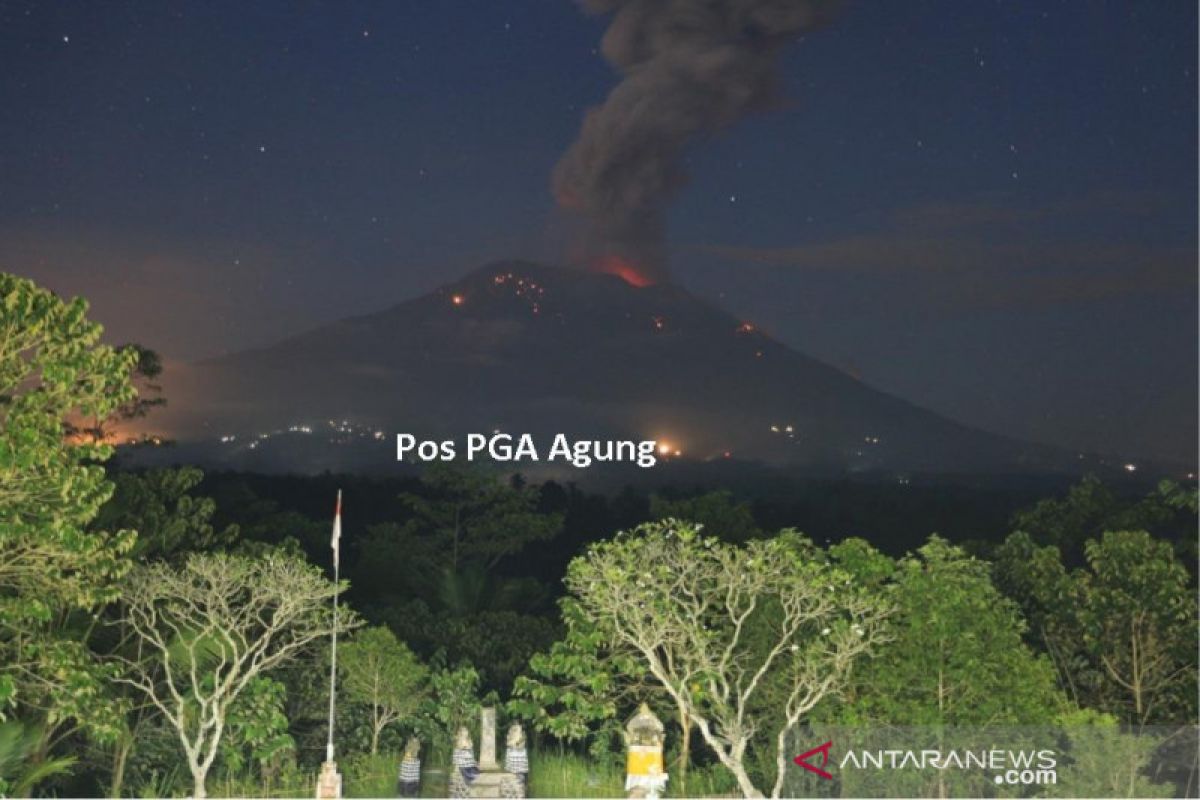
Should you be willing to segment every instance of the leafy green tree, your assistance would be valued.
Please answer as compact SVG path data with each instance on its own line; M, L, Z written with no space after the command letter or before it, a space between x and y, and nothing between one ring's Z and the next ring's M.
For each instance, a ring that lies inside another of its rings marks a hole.
M1057 669L1060 684L1077 704L1113 714L1125 722L1137 725L1185 721L1194 718L1196 689L1197 607L1190 578L1171 545L1143 531L1107 532L1084 545L1085 565L1067 572L1057 547L1038 547L1025 532L1013 533L997 551L996 569L997 583L1008 596L1019 599L1031 624L1031 639L1049 653Z
M100 444L66 440L63 425L76 416L106 414L135 395L129 380L132 357L99 343L102 327L86 319L87 303L79 298L67 303L29 281L0 272L0 560L0 629L8 634L27 625L47 621L56 608L92 608L116 596L115 581L129 564L124 556L135 541L131 532L89 533L86 527L113 491L100 463L111 455L111 448Z
M515 678L508 712L526 720L536 729L569 743L591 738L597 755L607 750L608 744L620 734L620 712L635 707L648 694L659 690L634 651L610 644L610 640L587 616L574 598L567 597L560 603L566 634L545 652L535 654L529 661L528 673Z
M79 728L100 739L114 736L120 709L106 698L107 671L95 663L83 642L88 624L86 614L118 596L118 581L131 564L127 556L136 538L131 531L106 532L89 529L89 524L113 490L101 464L113 453L110 447L64 434L73 420L106 415L135 396L129 377L134 357L99 343L103 328L87 319L87 302L78 298L67 302L27 280L0 273L0 713L13 704L19 716L37 719L38 745L30 753L35 764L45 761L52 747Z
M332 618L329 602L343 588L330 583L319 570L296 558L273 554L257 558L219 554L192 554L180 568L158 561L131 572L122 601L121 627L140 644L142 657L114 656L125 672L116 680L137 690L160 712L177 734L192 776L194 797L206 797L206 778L217 756L234 705L253 681L289 661L331 633L334 625L343 631L354 625L352 613L342 605L337 621Z
M413 714L423 701L429 672L407 646L387 628L377 626L360 630L344 647L339 661L343 678L342 683L351 699L370 707L372 732L370 754L377 754L380 736L385 728Z
M775 769L772 797L779 797L790 756L789 735L815 704L846 686L852 664L878 642L887 606L877 595L863 590L806 540L791 532L739 547L701 536L689 523L671 520L648 524L595 546L571 563L565 583L585 613L614 646L635 652L653 677L695 724L703 739L734 777L746 797L761 795L746 765L747 750L758 734L773 742ZM778 722L768 730L755 710L768 674L787 687L779 696Z
M995 550L993 572L997 589L1020 606L1028 625L1027 638L1033 646L1046 652L1054 663L1060 686L1074 703L1083 705L1095 702L1100 677L1086 656L1082 630L1078 614L1082 601L1079 581L1065 568L1059 548L1054 545L1038 546L1029 534L1019 531L1012 534Z
M764 535L756 523L749 503L735 501L730 491L719 490L684 498L671 498L658 495L652 496L650 502L650 518L654 520L671 518L688 520L700 526L706 533L730 542L742 542Z
M135 395L119 405L106 416L96 416L81 427L72 426L73 432L79 435L90 437L93 442L107 442L114 436L114 428L119 424L145 418L152 410L167 405L167 399L162 396L162 387L157 381L163 370L161 358L156 351L133 342L116 348L134 359L131 380L136 389ZM163 438L142 434L142 441L164 442Z
M1035 726L1048 726L1069 704L1057 687L1054 667L1044 656L1036 655L1021 638L1025 627L1017 605L1001 595L991 581L990 566L934 535L916 553L894 561L859 540L849 540L829 549L834 562L866 586L880 588L894 604L886 641L856 667L850 687L812 715L826 729L816 735L841 740L851 749L878 749L904 744L906 749L954 750L1003 746L1027 748ZM840 773L841 791L848 796L874 796L881 793L920 796L974 796L994 790L986 777L974 772L936 770L931 774L918 771L876 772L852 770Z
M1086 645L1103 673L1102 708L1115 710L1132 724L1143 725L1153 721L1194 721L1197 671L1197 606L1195 590L1169 543L1156 540L1144 531L1113 531L1086 543L1087 571L1079 575L1083 605L1080 615Z
M401 553L412 574L430 576L437 582L447 575L456 576L467 564L476 563L489 571L530 544L552 538L561 530L561 515L537 513L538 489L502 481L491 475L450 465L433 465L422 475L421 492L402 494L401 499L412 517L402 526L381 526L373 531L364 551L378 554L390 551Z
M880 722L894 725L977 726L996 724L1032 725L1050 722L1067 704L1057 687L1053 667L1047 659L1035 655L1021 639L1025 624L1015 603L1003 597L992 583L988 564L972 557L935 535L916 554L897 561L888 595L896 605L889 626L890 640L856 670L853 689L845 694L839 721L846 723Z
M1077 566L1082 560L1085 540L1098 538L1107 530L1142 530L1166 532L1180 527L1177 523L1181 515L1195 514L1195 492L1183 490L1171 481L1162 481L1154 491L1139 499L1131 500L1120 497L1094 476L1087 476L1069 489L1065 497L1044 499L1032 507L1015 513L1011 521L1012 531L1027 533L1036 544L1058 546L1069 567ZM1191 539L1195 526L1193 521L1181 527Z
M1114 716L1089 710L1081 710L1066 714L1059 722L1067 737L1066 763L1058 767L1058 781L1046 793L1053 797L1115 797L1144 798L1177 796L1176 787L1170 783L1155 783L1147 773L1155 751L1163 743L1159 736L1124 732Z
M227 771L238 773L250 763L259 766L260 778L267 782L283 758L294 754L295 742L288 732L288 720L284 709L285 685L271 678L261 675L250 681L234 703L230 706L224 735L220 743L220 758Z
M465 662L452 669L437 669L430 674L430 691L422 708L419 723L423 738L433 743L433 749L443 751L448 755L455 733L460 726L476 730L482 706L493 698L480 698L480 676L473 666Z
M121 473L114 476L115 490L111 499L100 510L92 526L101 529L137 528L138 537L131 554L142 559L166 559L178 557L192 551L202 551L231 545L238 538L238 527L232 524L218 531L211 522L216 509L213 499L194 495L194 491L204 478L203 472L195 466L149 470L143 473Z

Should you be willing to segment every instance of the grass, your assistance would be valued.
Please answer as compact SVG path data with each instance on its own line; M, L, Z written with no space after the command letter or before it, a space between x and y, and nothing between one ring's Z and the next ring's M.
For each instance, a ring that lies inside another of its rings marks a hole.
M624 764L596 762L584 756L568 752L536 751L530 753L529 798L624 798ZM343 774L343 796L349 798L389 798L398 796L397 777L401 756L397 753L381 753L374 756L363 754L350 757L338 764ZM271 786L265 786L257 776L212 776L207 786L210 797L258 797L311 798L316 784L316 772L293 771ZM717 764L705 767L693 767L688 773L686 797L721 797L738 796L736 785L728 772ZM425 762L421 788L421 797L446 797L448 785L447 759L435 759ZM139 795L181 796L192 788L184 775L165 776L153 785L142 787ZM672 776L665 796L684 796L676 774Z
M618 766L598 764L576 754L557 754L532 752L530 756L530 769L528 793L530 797L615 798L624 797L624 770Z

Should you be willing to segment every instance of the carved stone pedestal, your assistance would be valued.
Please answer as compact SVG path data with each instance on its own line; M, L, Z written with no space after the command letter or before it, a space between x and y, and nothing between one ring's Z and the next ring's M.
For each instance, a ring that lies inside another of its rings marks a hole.
M342 778L337 769L336 761L325 761L322 765L318 778L316 790L316 800L340 800L342 793Z
M477 779L468 787L466 796L472 798L524 798L524 783L519 776L501 769L496 757L496 709L488 707L481 710L480 747L479 766L481 771Z

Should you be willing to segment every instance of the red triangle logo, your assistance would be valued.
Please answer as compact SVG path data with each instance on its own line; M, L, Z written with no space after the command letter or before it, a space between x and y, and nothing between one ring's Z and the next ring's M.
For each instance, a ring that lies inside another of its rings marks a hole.
M794 758L793 761L799 766L814 773L825 779L832 779L832 774L823 769L829 762L829 751L832 744L831 740L804 753ZM808 759L818 753L822 754L822 762L820 767L808 763Z

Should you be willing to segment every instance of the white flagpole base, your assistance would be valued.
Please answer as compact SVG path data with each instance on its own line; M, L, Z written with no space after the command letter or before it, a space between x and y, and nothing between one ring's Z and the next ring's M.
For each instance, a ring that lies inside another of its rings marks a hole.
M328 760L322 764L316 787L316 800L340 800L342 796L342 777L338 771L336 762Z

